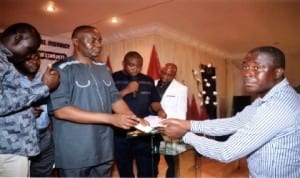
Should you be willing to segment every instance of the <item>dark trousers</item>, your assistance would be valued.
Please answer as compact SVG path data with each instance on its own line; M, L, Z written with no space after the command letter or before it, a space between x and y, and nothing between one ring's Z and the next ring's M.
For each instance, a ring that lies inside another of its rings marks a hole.
M178 159L179 159L177 155L176 156L170 155L165 155L165 159L167 163L168 166L166 174L166 178L174 178L176 177L176 173L178 168Z
M126 136L120 135L115 135L115 155L116 163L119 173L120 177L135 177L133 171L133 161L135 158L137 169L137 177L157 177L158 171L157 164L157 160L160 154L156 153L153 153L153 149L152 140L151 136L142 136L134 138L126 138Z
M109 162L104 163L94 166L82 168L66 169L58 169L60 178L61 177L110 177L111 175L111 171L113 163L113 161L109 161Z
M34 157L31 157L30 160L31 161L30 168L30 176L33 177L51 177L54 161L54 146L51 132L47 129L41 129L43 130L39 130L39 135L40 143L39 141L40 150L40 154Z

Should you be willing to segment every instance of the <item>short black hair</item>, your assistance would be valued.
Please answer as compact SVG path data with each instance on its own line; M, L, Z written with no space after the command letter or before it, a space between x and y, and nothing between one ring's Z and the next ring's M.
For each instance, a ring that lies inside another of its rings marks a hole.
M249 51L249 53L267 53L272 56L274 60L274 64L277 68L281 68L285 69L285 54L279 49L275 47L271 46L260 46L262 47L257 47Z
M25 33L29 33L31 34L33 38L35 43L36 43L34 47L37 49L38 49L41 43L42 39L40 34L36 28L32 25L28 23L16 23L12 25L11 25L5 29L2 33L0 37L0 40L3 41L7 38L11 36L19 33L23 34Z
M88 30L92 30L96 29L96 27L88 25L82 25L77 27L73 30L71 38L73 39L77 37L79 33L81 33L83 31Z
M143 62L143 58L138 52L134 51L130 51L126 53L123 60L124 62L128 60L130 58L136 58L141 60L141 62Z

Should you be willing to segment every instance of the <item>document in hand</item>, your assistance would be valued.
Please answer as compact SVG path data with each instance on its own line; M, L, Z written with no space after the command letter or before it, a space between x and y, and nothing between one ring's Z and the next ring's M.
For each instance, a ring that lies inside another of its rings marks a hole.
M162 126L161 121L164 119L161 119L161 118L157 116L150 115L144 118L144 119L148 121L150 125L148 126L144 126L140 124L138 124L134 127L137 129L142 131L146 133L150 133L152 131L156 128L159 127L163 127L163 124Z

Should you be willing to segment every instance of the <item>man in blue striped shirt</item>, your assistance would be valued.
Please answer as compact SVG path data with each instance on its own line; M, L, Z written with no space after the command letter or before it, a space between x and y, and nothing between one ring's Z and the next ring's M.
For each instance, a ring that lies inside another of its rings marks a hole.
M248 167L251 177L275 177L300 178L300 97L290 85L284 75L285 69L285 57L283 52L275 47L266 46L256 48L250 51L243 60L242 70L244 85L247 91L257 96L253 103L237 114L233 117L202 121L185 121L174 119L170 119L163 121L165 128L160 129L163 134L173 138L182 138L184 142L191 145L202 155L223 162L230 162L247 156ZM195 134L200 133L213 136L231 135L225 142L221 142L204 137Z

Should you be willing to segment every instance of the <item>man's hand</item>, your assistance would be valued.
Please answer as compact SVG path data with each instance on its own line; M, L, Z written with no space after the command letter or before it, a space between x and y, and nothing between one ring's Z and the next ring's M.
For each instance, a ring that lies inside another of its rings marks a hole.
M146 126L150 126L150 124L147 120L141 119L140 122L141 125Z
M51 65L48 65L48 66L44 74L43 73L43 77L42 80L45 85L47 85L50 91L56 88L59 84L59 77L60 79L59 72L54 70L53 70Z
M134 115L117 114L112 114L114 115L114 119L112 121L112 125L115 125L113 126L118 127L124 129L129 129L133 127L139 123L140 123L142 119L139 118Z
M159 127L159 129L158 130L164 135L170 138L178 139L182 137L184 134L190 130L190 121L175 119L166 119L161 122L163 126L164 127Z
M33 107L34 110L33 111L35 118L41 117L40 116L43 111L43 109L42 108L38 106L39 107Z
M157 113L159 117L164 119L167 118L167 114L163 111L165 110L160 109Z
M136 81L133 81L129 82L129 83L126 88L127 88L128 94L131 93L137 92L139 89L139 83Z

